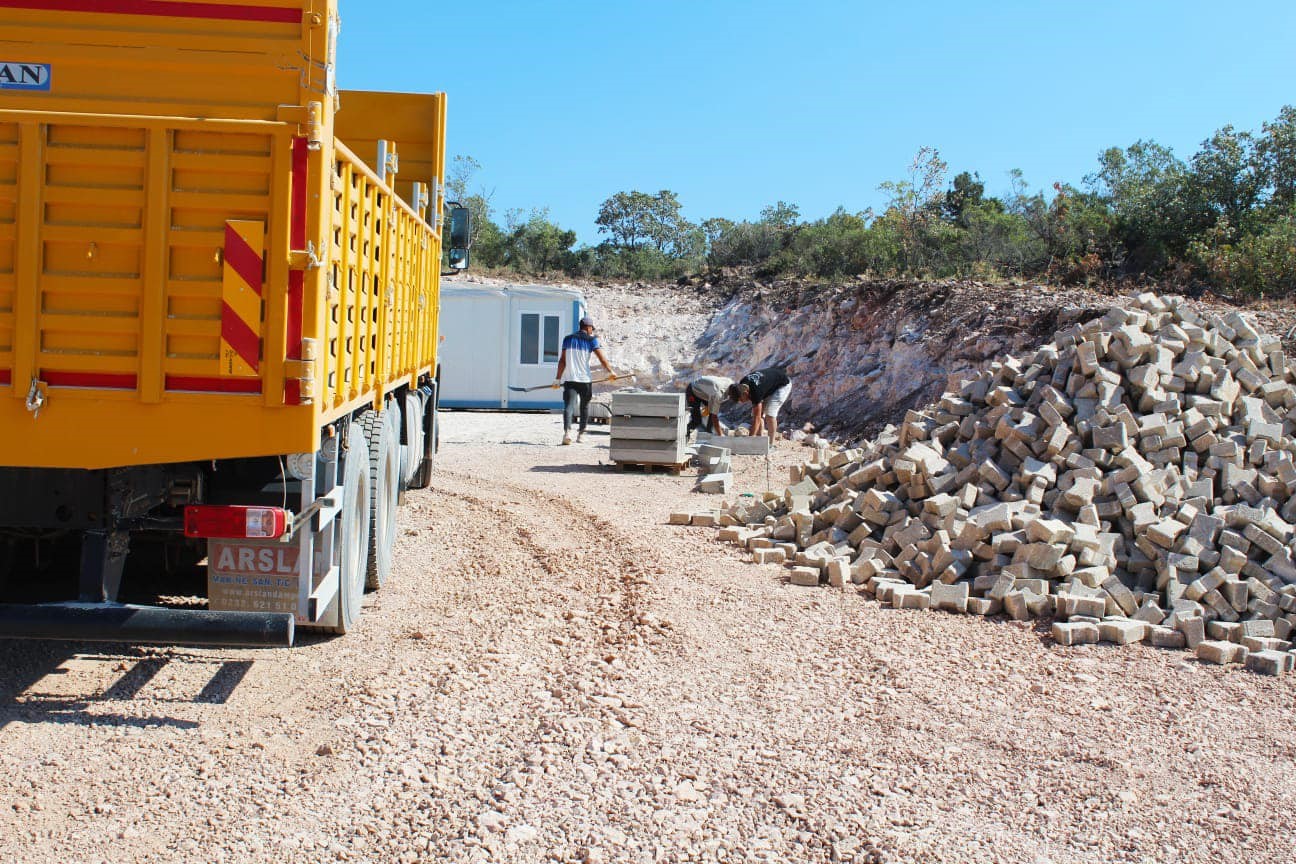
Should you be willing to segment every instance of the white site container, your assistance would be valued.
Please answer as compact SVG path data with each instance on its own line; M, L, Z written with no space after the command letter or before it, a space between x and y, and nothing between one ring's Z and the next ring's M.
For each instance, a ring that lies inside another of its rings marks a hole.
M512 410L562 410L562 390L545 387L528 393L510 391L510 387L525 388L546 385L555 379L562 339L577 330L586 308L583 294L571 288L536 285L457 285L442 283L440 316L441 352L440 405L445 408L468 408Z

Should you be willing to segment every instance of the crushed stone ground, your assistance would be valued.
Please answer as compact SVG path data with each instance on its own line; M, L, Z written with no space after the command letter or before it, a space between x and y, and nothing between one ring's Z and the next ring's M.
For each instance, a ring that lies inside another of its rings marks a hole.
M328 861L690 862L695 861L1273 862L1296 858L1296 841L1285 826L1296 799L1293 685L1142 646L1055 648L1043 626L884 608L854 593L789 587L781 567L745 564L739 551L716 547L711 530L666 527L669 511L704 508L717 500L691 492L692 478L608 470L603 430L572 447L556 447L561 424L555 415L447 414L433 488L409 495L389 587L368 598L360 631L341 639L311 639L286 651L230 651L0 641L0 860L29 862ZM737 458L737 490L764 491L766 463ZM809 450L784 442L772 460L772 489Z

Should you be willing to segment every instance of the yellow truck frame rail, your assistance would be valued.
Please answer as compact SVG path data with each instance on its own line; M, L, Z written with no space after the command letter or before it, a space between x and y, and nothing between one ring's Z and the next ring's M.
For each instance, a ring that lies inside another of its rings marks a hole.
M446 102L443 94L345 93L335 89L338 0L0 0L0 491L54 484L64 491L99 476L109 498L125 475L135 495L156 502L144 516L110 502L58 524L0 507L0 539L47 538L52 530L80 531L103 546L82 554L80 594L116 599L114 544L165 514L244 494L255 505L273 485L310 519L294 519L288 542L300 545L299 577L291 604L278 595L242 600L228 592L211 602L230 611L289 609L297 623L346 628L347 560L343 496L348 461L364 462L368 517L367 555L356 563L376 588L395 521L395 493L383 472L398 448L399 485L425 485L435 419ZM378 158L373 168L337 136L341 131ZM86 558L107 560L108 575L88 573Z

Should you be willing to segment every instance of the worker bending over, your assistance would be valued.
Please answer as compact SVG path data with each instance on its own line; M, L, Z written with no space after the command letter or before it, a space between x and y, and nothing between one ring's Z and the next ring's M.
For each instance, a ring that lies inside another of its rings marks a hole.
M580 319L578 331L565 337L562 346L554 388L563 387L564 412L563 417L564 427L563 446L572 444L571 427L579 413L579 425L576 441L581 441L588 424L589 406L592 395L592 383L590 357L595 355L608 374L607 380L613 381L617 378L595 334L595 326L590 316Z
M778 413L790 394L792 384L785 367L779 366L770 366L750 373L728 389L731 400L739 402L750 402L752 406L752 420L750 433L753 437L767 432L772 445L776 439Z
M686 403L690 413L690 418L685 437L691 436L695 429L705 426L712 434L719 435L725 434L719 415L722 405L727 401L729 389L733 386L733 379L721 376L703 376L690 383L686 390Z

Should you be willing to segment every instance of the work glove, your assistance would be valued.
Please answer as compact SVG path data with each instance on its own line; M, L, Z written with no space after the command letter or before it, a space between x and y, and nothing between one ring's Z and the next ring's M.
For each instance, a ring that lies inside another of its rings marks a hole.
M608 381L616 381L618 377L615 373L610 372L608 376Z
M551 384L552 389L559 389L561 386L561 379L555 379L552 385Z

